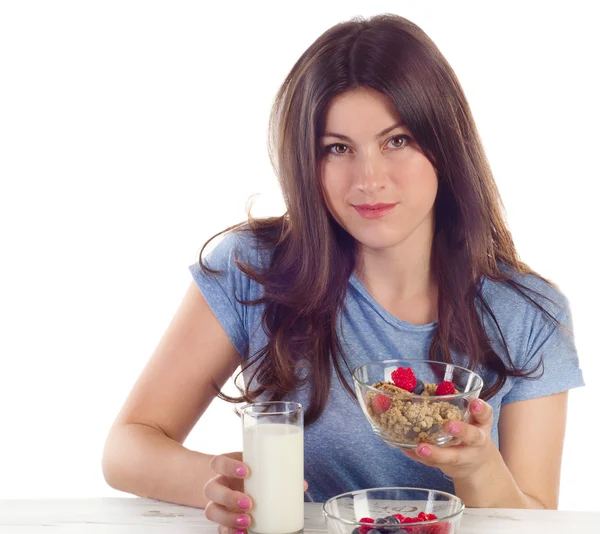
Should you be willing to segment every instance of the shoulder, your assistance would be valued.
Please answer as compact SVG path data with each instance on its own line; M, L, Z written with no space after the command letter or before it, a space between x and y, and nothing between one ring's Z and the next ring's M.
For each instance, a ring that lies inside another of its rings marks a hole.
M508 278L504 281L486 279L482 280L481 295L494 312L510 317L516 320L521 320L525 317L535 317L546 314L539 308L541 307L553 317L559 320L569 314L569 301L557 285L535 274L523 274L507 268L502 268Z
M228 270L235 269L239 270L239 264L247 265L254 269L259 269L268 267L270 259L270 254L262 242L257 236L246 224L228 232L224 235L215 237L213 242L209 242L206 249L202 255L202 263L207 267L214 270Z
M575 343L572 318L568 299L558 286L537 275L506 271L507 281L484 280L481 293L488 303L489 310L483 312L483 322L493 348L506 363L530 374L509 378L502 403L525 400L549 395L584 385ZM524 380L528 377L536 380Z
M481 299L479 305L484 327L493 346L503 355L505 345L515 357L515 363L522 365L550 339L554 337L570 337L572 330L572 321L568 299L557 286L537 275L512 272L507 270L508 278L502 281L485 279L481 288Z

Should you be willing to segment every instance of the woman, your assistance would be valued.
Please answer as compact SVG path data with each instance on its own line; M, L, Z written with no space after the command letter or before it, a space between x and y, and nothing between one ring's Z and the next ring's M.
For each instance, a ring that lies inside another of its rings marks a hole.
M185 449L181 444L226 381L241 363L246 385L243 397L297 400L305 406L305 472L311 498L317 501L357 488L404 485L453 491L470 507L556 508L568 389L584 385L572 336L568 303L556 287L520 261L502 215L500 199L460 83L439 50L421 29L399 16L387 15L337 24L316 40L294 66L278 93L271 120L272 157L287 205L286 215L236 225L205 261L191 267L194 280L168 329L118 417L107 440L102 466L109 485L134 494L199 507L226 532L249 526L252 502L241 490L246 470L239 452L215 457ZM394 357L450 361L475 369L486 381L482 399L471 404L472 421L449 429L463 444L444 448L423 444L413 453L391 449L374 435L351 394L349 370L363 362Z

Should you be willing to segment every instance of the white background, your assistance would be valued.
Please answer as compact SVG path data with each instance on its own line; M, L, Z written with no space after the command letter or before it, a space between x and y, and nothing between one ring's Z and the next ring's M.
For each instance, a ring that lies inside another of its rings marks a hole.
M0 2L0 411L0 498L120 496L103 482L100 464L104 439L119 408L166 327L190 281L188 269L206 238L244 218L247 198L258 193L255 215L281 214L283 207L266 151L267 116L277 88L301 53L327 28L349 17L391 11L413 20L430 35L453 66L465 90L506 206L509 224L523 260L558 284L571 300L578 350L588 387L571 392L560 508L600 510L596 489L600 474L597 447L598 354L596 340L599 294L595 261L598 238L598 66L599 37L589 2L366 2L229 2L222 3L149 1ZM230 406L214 402L185 445L209 453L240 450L242 437Z

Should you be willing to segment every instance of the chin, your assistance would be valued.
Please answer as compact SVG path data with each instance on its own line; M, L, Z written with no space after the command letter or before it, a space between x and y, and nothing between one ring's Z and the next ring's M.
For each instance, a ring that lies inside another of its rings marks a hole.
M379 232L366 232L358 230L359 231L350 231L351 234L361 246L374 250L391 248L402 243L407 236L403 234L396 234L390 235L389 233Z

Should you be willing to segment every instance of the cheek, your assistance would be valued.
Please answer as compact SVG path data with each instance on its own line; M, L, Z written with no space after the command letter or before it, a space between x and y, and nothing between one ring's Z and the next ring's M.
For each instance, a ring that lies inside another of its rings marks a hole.
M433 203L437 193L438 181L436 172L432 165L425 159L426 163L423 162L413 166L396 175L395 184L402 193L404 200L412 204L420 205Z
M344 200L347 196L349 185L347 176L348 172L343 172L338 169L337 171L331 167L322 173L322 183L324 195L327 203L330 209L334 208L343 204Z
M345 201L348 191L342 176L338 176L334 173L329 172L322 177L322 186L324 199L327 210L333 218L340 226L348 231L348 214L345 210L346 208Z

